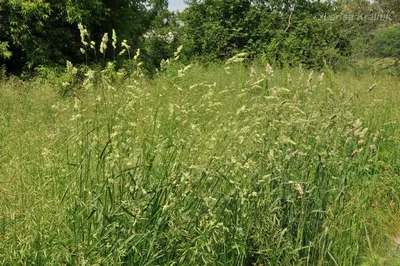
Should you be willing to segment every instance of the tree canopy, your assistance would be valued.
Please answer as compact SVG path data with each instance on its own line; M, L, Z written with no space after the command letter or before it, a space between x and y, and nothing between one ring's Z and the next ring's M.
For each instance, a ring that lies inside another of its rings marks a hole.
M343 57L356 53L378 56L398 56L398 46L396 42L399 29L400 0L379 0L372 4L366 0L347 1L293 0L187 0L188 8L179 14L168 12L168 0L0 0L0 64L6 64L8 70L16 72L41 66L64 65L66 60L76 63L90 62L97 63L95 54L83 54L79 51L82 46L77 24L83 24L88 31L90 39L98 49L104 33L117 32L119 40L126 40L133 49L142 48L146 64L153 68L158 66L162 60L172 56L177 47L182 44L184 47L182 55L189 59L194 57L209 60L223 60L241 52L245 52L253 56L263 55L271 64L282 65L303 64L312 67L320 67L327 63L333 65L337 64ZM387 21L372 19L374 14L386 14ZM107 58L114 60L116 55L107 54Z
M90 31L92 40L99 42L104 32L109 32L113 29L124 39L134 42L149 29L157 16L167 8L167 0L161 0L50 0L0 0L0 59L5 60L10 68L20 68L25 65L31 68L40 65L47 65L60 63L64 64L66 60L79 61L80 56L79 52L80 42L79 32L77 26L79 22L85 25Z

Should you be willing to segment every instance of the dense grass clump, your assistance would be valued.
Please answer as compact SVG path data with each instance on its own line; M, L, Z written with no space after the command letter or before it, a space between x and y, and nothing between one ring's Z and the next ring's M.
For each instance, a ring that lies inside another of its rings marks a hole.
M62 97L55 85L36 82L26 83L13 79L3 82L0 88L0 223L0 263L8 265L118 265L347 265L396 263L396 241L400 234L398 210L400 201L399 156L399 90L397 77L354 77L348 74L315 73L299 69L274 71L269 67L256 64L246 67L240 63L223 67L216 64L205 68L196 65L178 70L171 66L151 82L141 78L124 80L110 77Z

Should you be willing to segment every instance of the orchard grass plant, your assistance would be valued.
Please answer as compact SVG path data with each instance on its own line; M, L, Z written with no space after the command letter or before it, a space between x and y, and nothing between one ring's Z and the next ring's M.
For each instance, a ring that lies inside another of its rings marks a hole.
M24 82L14 78L2 79L0 86L0 264L7 265L392 265L399 264L400 214L400 168L400 109L399 78L394 76L355 76L350 73L333 73L327 69L317 73L301 68L274 69L266 62L247 63L238 56L224 64L182 65L177 58L163 62L163 68L154 79L148 80L139 72L140 62L129 68L136 74L127 76L110 64L101 71L89 71L80 79L76 77L78 71L69 62L67 74L57 82L42 80ZM88 52L88 40L82 51ZM116 40L112 40L115 54Z

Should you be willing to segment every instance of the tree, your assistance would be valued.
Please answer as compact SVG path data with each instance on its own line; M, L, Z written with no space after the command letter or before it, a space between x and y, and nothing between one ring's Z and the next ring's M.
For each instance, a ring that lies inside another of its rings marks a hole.
M0 60L7 65L9 70L19 71L25 68L31 69L39 65L64 64L66 59L75 62L80 62L84 59L78 50L81 46L79 32L77 28L78 22L84 25L91 31L91 39L99 43L104 32L109 32L113 29L117 32L121 39L126 39L139 46L139 37L148 30L156 16L166 8L166 0L0 0Z
M385 27L380 27L373 32L375 38L373 42L374 46L374 51L373 51L376 56L383 57L389 57L400 58L400 25L395 25L391 26Z
M191 37L191 47L194 55L202 55L206 54L214 58L225 58L243 49L248 39L249 25L248 21L246 20L247 14L250 10L250 1L244 0L210 0L200 1L194 0L188 2L189 6L183 14L183 19L185 26L185 34Z
M390 14L390 16L391 20L395 23L399 23L400 21L400 0L376 0L377 4L379 5L383 12Z
M189 37L193 55L205 55L214 59L223 59L241 51L244 51L255 54L265 53L269 61L281 65L285 63L292 64L302 63L314 67L322 67L325 60L334 63L341 56L348 53L349 43L340 33L340 24L336 21L328 21L321 16L325 14L334 14L338 12L332 2L328 1L288 0L223 0L206 0L202 1L191 0L183 16L185 33Z

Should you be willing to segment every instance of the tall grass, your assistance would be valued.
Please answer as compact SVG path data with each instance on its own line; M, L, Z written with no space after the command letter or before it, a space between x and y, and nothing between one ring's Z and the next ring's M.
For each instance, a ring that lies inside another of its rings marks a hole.
M398 237L399 181L399 140L398 77L356 77L346 74L339 75L314 73L301 69L266 71L265 65L257 64L247 67L235 63L228 66L211 65L206 68L194 65L180 70L173 64L151 82L141 78L118 81L111 78L65 97L59 96L57 87L32 82L25 83L12 79L0 85L0 235L0 263L7 265L231 265L358 265L362 263L395 263L395 245L391 238ZM373 83L378 83L376 90L367 91Z

